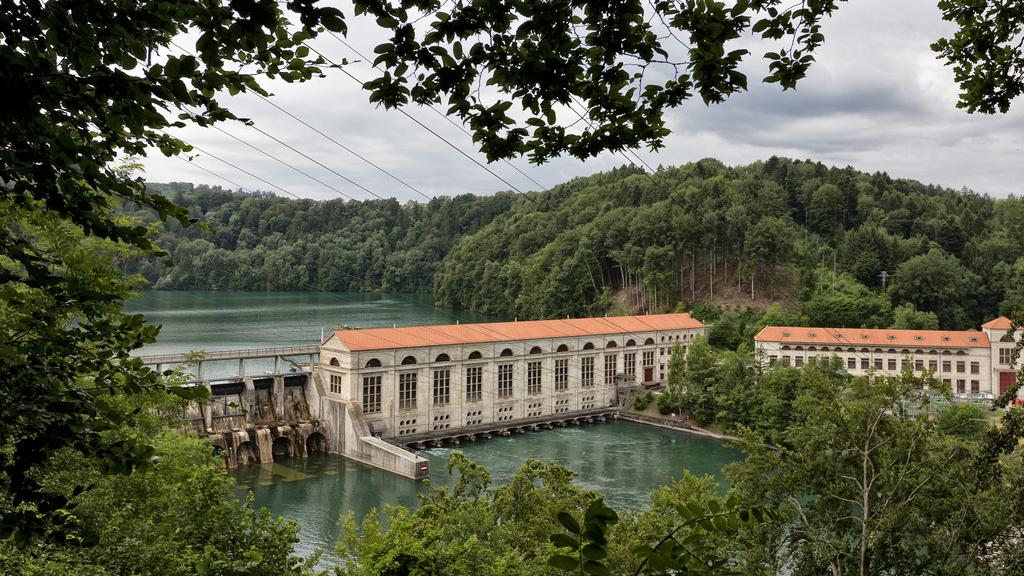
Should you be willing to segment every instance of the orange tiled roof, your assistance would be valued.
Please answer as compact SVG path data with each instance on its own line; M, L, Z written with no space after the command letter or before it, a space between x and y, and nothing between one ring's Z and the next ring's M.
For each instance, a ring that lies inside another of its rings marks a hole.
M456 324L391 328L352 329L338 330L333 333L351 351L509 341L534 340L553 338L610 335L658 331L702 328L704 324L685 313L652 315L488 323L476 324Z
M986 329L1001 330L1008 330L1011 326L1011 322L1008 318L1004 316L1000 316L982 325L982 328Z
M990 345L988 337L983 332L977 331L908 330L886 329L875 329L767 326L754 337L756 341L810 344L824 344L836 346L934 347L955 347L959 348L968 347L986 348Z

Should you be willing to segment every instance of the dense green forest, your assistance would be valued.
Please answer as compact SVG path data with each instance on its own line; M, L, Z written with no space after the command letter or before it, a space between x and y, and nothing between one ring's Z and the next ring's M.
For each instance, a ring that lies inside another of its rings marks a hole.
M158 259L141 259L127 262L127 271L143 273L154 288L176 289L365 291L378 289L406 292L429 292L436 269L461 236L475 232L511 207L514 198L508 193L479 197L467 195L402 205L396 200L359 202L298 200L278 197L268 193L236 193L213 187L184 183L150 184L149 188L185 208L204 225L184 227L175 221L159 224L155 213L128 205L126 211L154 226L154 239L169 254L174 267L167 267Z
M188 184L150 185L206 223L205 229L169 223L152 233L176 265L170 268L153 259L128 262L128 271L139 271L157 288L179 289L432 291L441 304L509 317L529 318L690 308L707 304L760 308L777 301L805 323L843 326L972 327L1024 299L1024 204L1020 198L1001 199L813 162L775 158L745 166L729 167L710 159L648 174L629 166L575 180L525 197L510 193L435 199L427 203L387 201L297 201L264 194L244 194ZM130 208L128 212L152 222L156 217Z

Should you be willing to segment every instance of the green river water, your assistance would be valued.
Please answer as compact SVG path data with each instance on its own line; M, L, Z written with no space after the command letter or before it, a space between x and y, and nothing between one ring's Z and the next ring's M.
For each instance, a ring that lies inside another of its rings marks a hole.
M151 322L163 325L158 343L146 347L141 353L162 353L318 343L321 328L328 330L343 325L368 327L379 326L484 321L487 317L435 308L429 297L418 295L398 296L365 294L186 292L148 292L128 304L129 311L143 313ZM624 422L613 422L503 437L463 444L458 449L490 470L496 483L507 479L529 458L553 460L573 469L581 485L597 490L617 509L639 509L648 505L650 490L681 476L683 469L696 474L712 474L724 483L720 468L739 457L739 452L715 440ZM425 488L422 484L329 455L309 459L248 466L231 472L241 490L252 490L256 505L300 522L299 553L308 554L318 549L325 551L322 566L329 566L340 515L351 510L361 517L368 509L389 504L416 505L416 493ZM451 448L423 450L431 465L431 481L436 484L449 484L445 463Z

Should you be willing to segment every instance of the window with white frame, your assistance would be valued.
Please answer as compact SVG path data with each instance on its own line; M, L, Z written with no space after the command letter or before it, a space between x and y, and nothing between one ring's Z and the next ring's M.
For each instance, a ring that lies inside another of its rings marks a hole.
M610 385L614 384L615 374L617 371L617 354L606 354L604 358L604 382L606 385Z
M556 359L555 364L555 381L554 383L556 391L563 391L568 389L568 359Z
M636 353L625 353L624 356L624 374L631 379L635 379L636 371Z
M399 373L399 409L416 409L417 383L417 373L412 372L408 373Z
M527 363L527 393L533 395L540 394L542 390L542 363L539 361L533 361Z
M433 370L433 405L446 405L450 403L450 369Z
M581 357L581 387L587 388L594 385L594 356Z
M514 365L510 363L498 365L498 383L497 392L498 398L511 398L513 394L513 371Z
M466 402L473 402L482 400L482 390L483 370L483 366L472 366L466 368Z
M999 348L999 363L1002 365L1010 365L1011 362L1012 348Z
M362 395L362 409L365 414L377 413L381 412L382 378L379 374L372 376L367 376L363 377Z

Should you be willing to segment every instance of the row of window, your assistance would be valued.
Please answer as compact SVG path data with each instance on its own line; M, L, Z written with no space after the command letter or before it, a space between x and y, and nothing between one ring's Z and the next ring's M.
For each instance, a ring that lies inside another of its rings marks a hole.
M966 379L956 379L956 392L959 394L966 394ZM973 394L980 394L980 380L970 380L970 392ZM942 381L947 385L951 385L951 379L943 379Z
M403 436L418 433L417 419L403 419L398 422L399 436ZM431 430L437 431L451 428L451 414L435 415L431 424ZM514 405L497 407L496 416L497 421L509 421L514 419ZM470 426L483 423L483 411L479 410L466 412L465 426ZM541 402L527 404L525 418L540 416L544 413ZM569 399L560 399L555 402L554 413L563 413L569 411ZM595 396L582 396L580 409L592 409L596 404Z
M379 413L382 408L382 375L363 376L362 403L364 413ZM400 410L415 409L417 397L417 372L399 373L398 401ZM451 369L438 369L433 371L432 388L432 404L437 405L448 405L451 401ZM483 366L466 367L465 389L467 402L482 401ZM497 375L497 398L506 399L513 397L514 364L499 364ZM532 395L542 394L542 362L527 363L527 394ZM556 359L554 373L554 391L566 391L569 386L569 359ZM582 388L592 387L595 382L595 356L581 357L580 382ZM613 353L604 356L604 384L612 385L618 368L618 357ZM623 356L625 373L630 378L636 378L636 353L628 353ZM341 376L330 375L331 393L341 393ZM644 351L643 356L643 367L651 367L654 363L654 351Z
M364 368L378 368L383 366L380 360L376 358L371 358L365 363ZM400 365L414 365L419 362L415 356L409 355L401 360ZM445 353L438 354L433 362L437 363L452 362L451 357ZM475 360L484 358L480 351L473 351L467 356L467 360ZM512 348L504 348L498 357L510 357L515 355ZM530 355L545 353L540 347L534 345L529 352ZM567 344L557 346L556 353L570 352ZM596 349L593 343L588 342L583 345L582 350ZM608 341L605 348L615 348L619 345L614 341ZM654 338L647 338L642 345L655 345ZM625 343L626 347L637 346L636 342L632 338ZM337 358L332 358L329 363L333 366L340 366ZM670 349L661 349L663 354ZM674 338L679 341L679 335ZM665 342L665 336L661 340Z
M891 358L887 359L879 358L873 358L873 367L878 370L885 369L891 371L897 370L897 359ZM899 360L899 370L903 369L912 361L914 370L919 372L924 371L925 361L921 359L909 359L905 358ZM858 359L854 357L848 357L845 362L848 370L858 369ZM860 370L866 370L872 367L871 359L862 357L859 361ZM956 373L966 373L967 365L965 361L956 361ZM942 372L953 372L953 361L942 361ZM970 374L980 374L980 362L970 362ZM934 372L938 372L939 364L938 360L928 360L928 369ZM804 356L795 356L793 365L800 367L804 362ZM778 355L769 355L769 365L773 366L780 360ZM781 360L788 365L791 359L790 355L782 355Z

